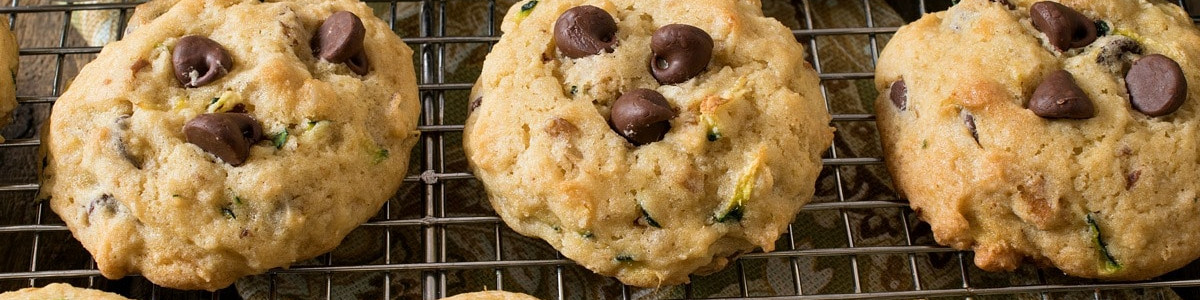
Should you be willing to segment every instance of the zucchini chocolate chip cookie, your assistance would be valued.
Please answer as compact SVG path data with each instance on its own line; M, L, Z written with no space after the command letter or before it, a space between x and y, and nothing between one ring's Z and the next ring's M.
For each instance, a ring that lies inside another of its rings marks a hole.
M875 104L887 163L896 184L922 219L930 223L938 242L960 249L974 249L976 264L986 270L1012 270L1025 260L1058 268L1074 276L1115 280L1138 280L1160 275L1200 257L1200 180L1200 46L1200 33L1183 10L1165 1L1123 0L1057 2L965 0L945 12L931 14L900 29L880 56L876 84L881 96Z
M504 221L519 233L544 239L567 256L599 274L614 276L626 284L648 287L686 283L689 274L719 271L736 256L760 247L767 251L814 192L814 182L821 166L820 155L830 145L833 133L813 69L803 60L804 50L784 25L763 15L758 1L731 1L559 0L555 1L523 1L509 10L501 28L506 32L487 59L481 76L472 93L473 111L466 122L464 146L475 175L484 183L492 204Z
M419 111L410 49L359 1L179 1L147 18L122 41L107 45L97 59L86 66L54 106L44 140L43 192L79 241L92 253L102 274L111 279L138 272L159 285L180 289L216 289L225 287L239 277L286 265L332 250L349 231L375 214L399 186L406 170L407 156L417 137L416 122Z

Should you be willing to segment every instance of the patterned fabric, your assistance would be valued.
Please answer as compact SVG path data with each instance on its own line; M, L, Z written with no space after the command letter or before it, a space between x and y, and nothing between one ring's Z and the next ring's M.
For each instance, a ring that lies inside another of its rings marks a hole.
M87 42L87 46L102 46L118 38L120 14L118 10L81 10L72 12L70 21L71 25ZM128 2L119 0L64 0L60 1L54 1L53 4L60 5L66 4L71 5L80 5L109 3Z
M804 295L864 292L878 292L962 288L964 279L960 267L966 266L970 286L980 288L1038 284L1040 276L1050 283L1087 283L1091 282L1028 266L1011 273L987 273L973 267L970 254L934 253L747 259L709 276L694 276L691 288L628 289L629 296L639 299L737 297L745 293L751 296L797 295L796 279ZM778 251L841 248L891 246L916 245L936 245L927 224L918 221L912 212L901 208L802 211L793 224L794 236L784 235L777 244ZM277 274L246 277L236 283L239 294L247 299L308 299L328 295L333 299L379 299L387 292L393 299L420 299L425 275L419 269L384 272L341 272L330 275ZM571 264L560 269L550 266L447 271L432 278L443 282L447 296L472 291L500 289L527 293L540 298L557 298L559 275L567 299L619 299L623 293L620 283ZM424 228L416 226L362 227L352 232L336 250L324 257L303 262L296 266L340 266L365 265L398 270L427 260ZM448 225L435 232L445 240L444 248L437 248L447 262L515 261L558 259L557 252L542 241L524 237L500 225ZM495 216L478 181L457 179L432 188L420 183L407 183L375 220L419 219L425 214L427 189L436 196L444 193L442 212L448 217ZM817 185L815 203L866 201L898 201L884 166L826 167ZM499 0L490 18L488 1L451 0L435 2L431 8L434 34L444 24L443 36L497 36L504 10L517 1ZM890 35L879 35L874 42L867 35L828 35L816 37L817 56L822 73L872 73L873 60ZM813 28L867 27L864 2L870 5L874 27L896 27L905 22L885 1L811 0ZM446 83L472 83L479 74L489 47L481 43L454 43L438 45L415 45L419 67L423 51L433 51L433 76L443 76ZM825 80L830 109L834 114L870 114L877 94L872 79ZM833 146L838 158L882 156L874 122L835 122L838 132ZM71 23L91 45L103 45L116 37L116 13L112 11L73 12ZM425 150L414 151L410 174L419 174L430 162L445 166L444 172L468 172L459 133L442 134L442 155L427 163ZM397 2L394 7L387 3L371 3L378 16L387 20L395 14L395 31L403 37L419 37L421 2ZM805 12L801 0L762 0L765 13L792 28L804 28ZM467 91L443 92L442 124L462 124L466 118ZM1169 288L1103 292L1105 299L1179 299ZM1092 299L1092 293L1062 293L1046 295L1048 299ZM979 298L986 299L1043 299L1038 294ZM115 0L73 1L73 3L119 2ZM427 76L418 70L419 81ZM436 65L444 66L440 75Z

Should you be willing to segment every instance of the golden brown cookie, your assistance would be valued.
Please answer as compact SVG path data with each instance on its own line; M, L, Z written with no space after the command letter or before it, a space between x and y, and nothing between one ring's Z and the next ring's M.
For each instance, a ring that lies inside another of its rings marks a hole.
M600 274L616 277L626 284L649 287L687 283L689 274L718 271L740 254L761 248L767 251L812 195L814 182L821 167L820 155L830 145L833 133L814 71L804 60L804 50L787 28L774 19L763 17L759 1L523 1L509 10L502 26L504 34L488 57L472 95L474 110L466 121L464 147L474 172L484 184L493 206L506 223L520 233L544 239L567 257Z
M219 289L240 277L293 263L332 250L350 230L373 216L397 189L407 171L408 155L417 138L416 123L419 110L410 49L359 1L258 1L211 0L178 2L147 17L124 40L106 46L97 59L86 66L56 104L43 140L46 156L42 191L79 241L92 253L102 274L111 279L138 272L159 285L180 289Z
M985 270L1012 270L1025 260L1056 267L1074 276L1118 280L1140 280L1160 275L1200 257L1200 182L1200 72L1200 34L1184 10L1165 1L1125 0L1052 2L965 0L946 11L932 14L901 28L880 56L876 84L881 94L875 105L887 163L897 186L925 222L929 222L938 242L960 249L974 249L976 264Z

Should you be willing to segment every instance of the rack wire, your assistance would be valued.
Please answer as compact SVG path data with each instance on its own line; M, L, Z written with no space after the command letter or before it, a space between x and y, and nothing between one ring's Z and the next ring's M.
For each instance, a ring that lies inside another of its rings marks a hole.
M0 292L59 281L118 292L139 299L324 298L347 298L339 279L367 274L378 275L357 298L436 299L458 293L488 288L530 293L541 298L570 299L621 298L908 299L912 298L981 299L1082 299L1195 297L1195 291L1180 288L1200 286L1200 272L1184 270L1152 281L1112 283L1069 278L1053 271L1025 268L1010 274L987 274L970 263L971 254L934 245L905 202L888 193L851 197L849 187L863 184L845 174L864 168L881 168L882 158L857 156L835 145L825 155L822 179L833 186L804 208L800 215L833 214L844 231L844 241L814 246L802 243L809 224L797 220L781 238L775 252L746 254L725 270L711 276L693 276L694 283L670 291L629 287L589 272L557 254L540 257L522 254L531 248L548 248L539 241L514 235L491 211L456 211L461 193L482 193L468 170L448 163L461 153L462 118L449 113L466 105L465 96L474 79L451 80L448 53L467 44L486 49L499 40L498 23L511 0L429 0L396 1L368 0L387 7L388 23L414 48L422 106L421 139L412 154L412 167L403 192L389 201L379 215L358 230L376 233L384 249L371 261L345 260L335 253L257 277L266 286L247 283L215 292L178 291L158 287L137 276L111 281L100 276L91 258L44 203L34 200L38 188L34 168L38 129L56 99L83 65L102 48L81 43L70 23L73 14L101 11L118 13L117 39L124 30L124 23L138 2L72 4L45 1L13 0L1 9L21 38L21 74L17 80L34 82L17 91L21 121L3 130L8 140L0 145L0 257ZM873 129L874 115L867 111L835 111L829 87L840 82L873 80L873 70L831 71L823 63L821 47L832 47L827 37L865 38L870 48L858 60L874 65L880 50L897 27L875 25L879 1L861 0L832 1L860 5L866 23L857 27L820 28L813 23L820 6L831 1L795 1L799 28L793 28L796 37L807 44L813 66L818 71L838 135L876 135L874 131L845 130L848 124ZM865 262L879 256L900 257L903 281L891 287L876 288L882 275ZM474 250L491 254L480 256L463 255L448 248L447 239L459 236L458 228L484 229ZM877 217L899 220L899 226L882 226L899 238L892 243L865 241L859 233ZM823 260L848 276L837 284L814 282L804 266ZM447 24L465 18L486 19L484 31L463 35L447 31ZM415 32L403 32L398 16L403 6L417 8ZM521 281L530 270L551 274L548 281L523 291ZM920 14L948 5L946 1L906 0L899 5L915 6ZM447 5L466 1L485 2L483 10L466 13L451 11ZM294 282L294 276L318 283L299 295L281 291ZM763 273L791 282L768 290L755 284ZM48 25L57 35L57 41L25 44ZM482 286L461 280L463 272L482 273L492 279ZM933 283L929 278L951 271L952 282ZM762 272L750 272L765 265L786 266ZM711 278L729 278L733 284L721 285ZM416 254L405 256L395 254L401 247ZM246 291L257 287L266 291L258 295ZM943 267L930 267L939 259Z

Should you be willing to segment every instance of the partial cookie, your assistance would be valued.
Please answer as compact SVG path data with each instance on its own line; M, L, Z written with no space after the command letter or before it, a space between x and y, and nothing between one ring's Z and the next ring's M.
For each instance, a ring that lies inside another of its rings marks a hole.
M27 288L12 292L0 293L0 300L38 300L53 299L76 300L128 300L128 298L115 294L92 289L78 288L62 283L54 283L41 288Z
M536 300L537 298L524 294L500 291L485 291L481 292L467 293L456 295L451 297L443 298L443 300Z
M138 272L157 284L176 289L219 289L240 277L287 265L332 250L348 232L374 215L395 192L407 171L408 155L417 138L416 123L419 111L410 49L359 1L213 1L181 1L152 17L134 17L142 23L122 41L107 45L96 60L84 67L68 91L58 99L42 141L45 154L42 191L79 241L92 253L102 274L111 279Z
M1054 266L1074 276L1115 280L1140 280L1160 275L1200 257L1200 220L1194 216L1200 208L1200 100L1200 33L1183 10L1164 1L1129 0L1052 2L965 0L945 12L931 14L900 29L880 56L876 82L881 95L875 105L887 162L896 184L922 219L930 223L938 242L957 248L975 250L975 264L986 270L1013 270L1025 260Z
M505 33L488 57L472 95L474 110L466 121L464 147L475 175L483 182L494 208L507 224L522 234L542 238L573 260L598 273L616 277L626 284L652 287L689 282L688 274L718 271L738 255L759 248L771 251L777 238L812 195L814 182L821 167L820 155L830 144L833 136L814 70L804 61L804 50L786 27L762 14L758 1L573 1L525 1L509 9L502 27Z
M0 73L0 127L6 126L13 121L13 112L18 104L16 100L15 83L19 66L18 46L15 35L9 30L7 18L0 19L0 71L7 70L8 75ZM4 138L0 137L0 142L4 142Z

